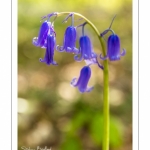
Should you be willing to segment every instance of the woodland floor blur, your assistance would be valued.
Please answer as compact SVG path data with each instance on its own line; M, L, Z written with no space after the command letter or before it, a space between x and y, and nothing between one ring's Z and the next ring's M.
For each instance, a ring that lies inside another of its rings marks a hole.
M74 77L78 77L80 70L85 64L84 62L79 63L74 61L72 54L55 52L54 59L58 62L59 66L48 66L44 63L40 63L38 59L44 57L45 50L32 45L32 38L38 36L39 29L41 24L41 17L52 12L70 11L80 13L89 19L98 29L101 32L108 28L114 15L117 14L114 22L112 28L119 36L121 40L121 47L126 49L126 55L116 62L109 62L110 76L110 111L111 115L110 124L110 150L132 150L132 0L126 0L122 1L116 0L106 0L105 2L101 0L78 0L74 1L68 0L35 0L37 1L27 0L26 1L18 0L18 150L23 149L20 147L24 146L31 149L36 149L39 145L42 149L46 146L52 150L101 150L102 132L102 113L103 103L102 99L103 85L103 76L102 71L96 66L91 66L92 74L89 84L95 88L89 93L82 94L75 88L70 86L70 82ZM62 45L65 28L70 25L70 20L64 24L60 23L67 16L63 16L56 19L55 23L56 39L57 45ZM97 54L101 54L101 47L97 38L93 30L87 25L85 28L85 33L89 35L92 41L94 50ZM76 17L75 25L80 25L83 21ZM81 29L78 29L78 40L81 33Z

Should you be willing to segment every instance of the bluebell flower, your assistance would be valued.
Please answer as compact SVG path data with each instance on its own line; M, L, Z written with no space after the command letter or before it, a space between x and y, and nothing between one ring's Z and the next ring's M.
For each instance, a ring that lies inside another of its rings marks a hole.
M71 86L72 84L73 86L78 88L78 90L82 93L86 92L90 92L94 87L87 87L87 85L91 76L91 70L89 66L85 66L81 69L80 74L78 81L77 78L73 78L71 82Z
M76 61L80 61L84 60L85 61L87 65L96 64L102 69L104 69L103 66L99 63L97 59L97 55L93 50L92 44L89 37L85 35L86 36L81 36L79 40L79 51L80 55L75 55L74 58Z
M63 46L61 46L57 45L56 50L58 50L60 52L64 52L65 51L69 53L71 53L78 54L79 52L79 51L76 47L76 27L72 26L71 26L67 27L67 28L64 35L64 39Z
M120 56L124 56L126 53L125 49L124 48L121 54L120 51L120 41L119 37L115 34L113 34L109 36L107 43L107 55L103 57L100 55L100 58L103 60L107 59L108 57L110 61L113 61L120 60Z
M40 28L39 34L38 37L34 37L32 42L34 43L32 44L38 47L43 47L45 44L45 40L46 42L48 32L50 28L51 24L51 23L46 21L44 22L43 22Z
M96 53L93 51L92 44L89 37L85 35L86 36L81 36L79 40L79 48L80 56L76 55L75 54L74 58L76 61L80 61L84 59L85 60L90 60L97 57Z
M44 62L48 65L52 64L53 65L57 65L57 63L53 60L54 54L55 44L56 42L54 32L53 34L52 32L48 34L47 37L46 47L46 51L44 59L41 59L40 57L40 62Z

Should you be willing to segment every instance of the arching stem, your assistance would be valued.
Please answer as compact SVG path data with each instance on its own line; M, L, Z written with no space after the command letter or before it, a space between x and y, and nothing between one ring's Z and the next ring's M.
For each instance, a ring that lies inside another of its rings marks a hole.
M108 59L105 59L103 65L104 63L103 78L103 124L104 122L103 127L103 139L102 150L109 150L109 72L108 63ZM103 39L102 38L100 35L100 34L98 30L94 25L92 22L82 15L78 13L74 12L73 13L73 14L82 18L92 27L96 34L100 42L102 50L103 56L106 56L106 52ZM58 15L56 16L66 15L64 14L69 14L72 12L60 12L56 14Z

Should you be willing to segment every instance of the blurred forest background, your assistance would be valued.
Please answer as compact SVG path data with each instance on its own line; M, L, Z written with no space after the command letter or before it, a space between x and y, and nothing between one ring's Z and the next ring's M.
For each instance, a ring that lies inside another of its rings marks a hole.
M46 147L52 150L101 150L102 136L102 117L103 103L102 99L103 85L103 75L102 70L95 65L91 66L92 73L89 86L94 86L94 89L89 93L81 94L77 88L70 86L70 82L74 77L78 77L81 69L85 64L85 62L75 62L72 54L55 52L54 59L58 62L59 66L48 66L44 63L39 62L39 58L44 58L45 50L34 46L32 42L33 37L37 37L41 23L41 17L53 12L69 11L73 12L77 12L88 18L98 29L101 32L108 28L114 15L117 14L114 22L112 28L120 38L121 42L121 48L125 48L127 53L120 61L114 62L109 61L110 77L110 111L111 115L110 122L110 150L132 150L132 1L130 0L104 0L71 0L18 0L18 150L23 149L20 147L24 146L31 149L36 149L38 145L42 148ZM55 23L56 39L57 45L62 45L63 41L63 38L66 27L70 25L70 18L67 23L62 24L62 20L66 17L65 15L56 19ZM93 44L94 51L99 55L101 52L101 46L93 30L87 25L85 28L85 33L90 37ZM75 25L83 24L83 20L77 20L80 18L76 17ZM77 41L81 34L81 30L79 27ZM78 48L78 40L76 45Z

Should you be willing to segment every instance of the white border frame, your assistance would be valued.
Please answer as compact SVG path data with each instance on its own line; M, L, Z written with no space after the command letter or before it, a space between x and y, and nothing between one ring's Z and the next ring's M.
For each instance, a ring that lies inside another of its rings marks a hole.
M18 105L17 101L18 95L18 72L17 68L18 64L18 1L16 0L11 0L12 2L12 41L11 39L12 43L12 150L17 150L18 148L18 137L17 139L18 133L18 123L17 125L18 119L17 121L18 113L17 115Z
M11 115L12 105L12 95L11 88L12 90L11 77L11 62L12 54L11 56L12 51L11 50L12 47L11 42L12 44L11 39L12 35L11 34L11 24L12 20L11 15L12 2L7 0L5 1L0 1L0 19L1 17L0 24L0 46L1 44L0 51L1 51L0 54L1 55L0 62L0 141L1 141L0 145L0 149L11 149L12 140L11 142L12 136L12 119Z
M0 107L0 117L2 122L0 126L0 133L4 133L0 137L0 141L2 141L0 147L2 149L9 149L10 145L13 150L17 149L17 82L18 84L17 77L17 62L18 58L17 57L18 43L17 38L18 22L17 18L18 14L17 9L17 0L12 0L10 4L7 0L5 1L0 1L1 29L2 32L0 38L2 38L0 41L3 46L2 51L4 54L1 53L1 68L0 66L2 72L0 77L0 81L3 91L1 91L1 101L3 102ZM148 123L148 120L144 121L143 116L148 117L150 113L150 109L150 105L147 105L147 101L150 101L146 96L149 92L149 88L143 88L150 79L150 74L143 72L139 77L139 69L146 70L148 66L142 67L145 66L141 64L142 60L141 61L142 57L139 58L139 54L145 57L143 61L149 60L149 55L146 53L149 51L149 47L144 47L146 38L143 33L150 35L147 33L149 29L150 25L149 23L145 24L143 20L148 18L149 2L146 3L142 1L142 3L140 2L140 16L138 8L139 6L139 1L133 0L133 6L132 4L133 12L133 120L133 150L138 150L139 148L147 150L150 149L149 138L145 136L148 135L148 130L150 133L150 123ZM140 126L141 129L144 129L144 132L139 130L139 119L141 119ZM140 17L140 26L142 30L138 33L139 24L138 24ZM140 105L140 111L142 111L145 113L139 115L139 103ZM8 12L3 12L3 8L7 8L6 11ZM147 39L147 43L150 43L149 37ZM144 44L138 44L140 40ZM139 53L139 47L143 50ZM146 78L146 84L142 79ZM139 94L139 88L141 92L144 94ZM143 95L145 95L146 100L143 99ZM11 90L9 84L12 83ZM142 98L141 102L139 102L139 98ZM144 11L145 16L141 14ZM8 94L9 88L11 93ZM141 79L141 83L137 81ZM9 139L11 144L8 144ZM11 31L10 31L10 23L11 25ZM4 39L8 39L7 40L3 42ZM145 54L143 51L147 50ZM10 135L12 132L11 138L10 140ZM138 64L140 59L140 65ZM138 143L140 138L140 144ZM138 37L140 33L140 38ZM10 124L12 125L10 129ZM138 136L140 132L140 137ZM8 43L10 40L10 44ZM9 34L12 33L12 35ZM10 50L11 48L11 54ZM11 23L10 22L11 19Z
M139 41L138 36L139 38L138 28L139 30L138 21L139 23L138 13L139 15L138 8L139 10L138 4L139 4L138 0L133 0L132 3L133 12L132 17L133 15L132 23L133 35L132 52L133 60L132 58L133 65L132 63L133 72L132 77L133 83L132 90L133 88L132 94L133 92L132 107L132 123L133 121L132 127L132 131L133 135L132 140L133 138L132 146L133 144L133 150L139 150L139 93L139 88L138 90L139 84L138 82L139 78L139 67L138 69L139 63L139 44L138 46Z

